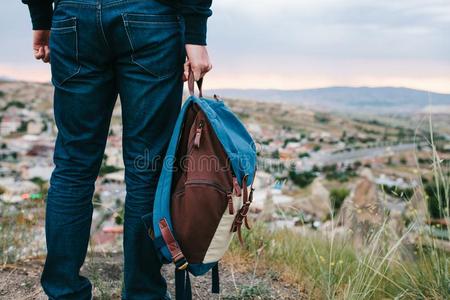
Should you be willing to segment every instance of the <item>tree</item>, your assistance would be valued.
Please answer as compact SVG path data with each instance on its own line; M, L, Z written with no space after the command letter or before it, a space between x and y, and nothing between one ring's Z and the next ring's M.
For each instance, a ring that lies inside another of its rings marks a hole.
M335 188L330 191L330 200L332 205L333 211L333 213L337 213L340 209L346 197L350 194L350 190L346 188Z
M306 152L302 153L301 152L298 156L298 158L301 158L310 157L310 154Z
M406 165L407 164L407 160L403 155L400 159L400 162L402 165Z
M315 178L316 178L316 174L314 172L310 171L309 171L298 173L296 171L292 170L290 171L289 172L289 178L297 185L302 188L306 187L307 186L312 183Z
M281 157L279 156L279 152L280 151L276 150L272 153L272 158L277 159L279 159Z
M425 191L428 197L428 208L431 218L442 218L448 216L449 212L449 207L448 209L447 204L450 199L450 191L441 183L438 188L437 184L435 182L425 183Z

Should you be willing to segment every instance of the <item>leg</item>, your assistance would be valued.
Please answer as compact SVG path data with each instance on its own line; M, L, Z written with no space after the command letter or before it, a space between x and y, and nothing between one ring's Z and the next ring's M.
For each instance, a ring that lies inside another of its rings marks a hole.
M153 210L153 199L164 155L180 108L183 86L181 77L184 54L182 36L182 25L178 20L173 9L154 1L129 2L125 10L130 14L123 17L123 22L114 35L117 40L126 39L126 44L114 45L121 52L116 64L116 74L122 106L123 128L123 146L127 194L125 204L124 239L124 282L123 299L165 299L166 283L160 272L161 264L156 254L151 240L145 230L141 218L145 214ZM137 12L142 15L131 15Z
M46 220L47 257L41 280L44 290L51 299L91 299L91 285L89 280L79 275L80 268L85 260L89 238L93 207L91 202L95 182L101 163L108 132L110 119L117 94L112 66L97 56L104 51L100 42L92 42L98 40L95 29L95 10L86 8L81 16L74 5L65 7L62 3L55 11L51 40L52 79L55 86L54 101L55 120L58 130L54 156L55 168L52 175L47 201ZM77 16L75 22L68 16Z

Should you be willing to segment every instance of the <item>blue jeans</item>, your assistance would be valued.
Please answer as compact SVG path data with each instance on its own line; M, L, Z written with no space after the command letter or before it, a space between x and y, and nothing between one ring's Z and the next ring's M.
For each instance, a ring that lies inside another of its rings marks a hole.
M123 153L126 189L124 231L124 285L122 295L124 299L166 299L166 283L160 272L161 264L141 220L141 216L153 210L154 195L164 155L180 108L183 84L181 76L185 56L184 45L184 25L175 9L152 0L61 0L56 3L50 40L52 80L55 87L54 98L54 111L58 134L55 147L54 162L56 166L51 178L46 207L46 222L47 256L41 282L45 292L52 299L91 299L92 287L88 279L79 274L87 252L93 208L92 201L94 185L102 161L113 109L117 96L120 95L123 129Z

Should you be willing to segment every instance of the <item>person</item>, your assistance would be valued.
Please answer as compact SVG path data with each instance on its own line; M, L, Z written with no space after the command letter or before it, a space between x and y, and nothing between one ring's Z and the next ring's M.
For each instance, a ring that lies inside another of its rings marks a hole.
M196 80L202 78L211 68L206 45L206 24L211 12L211 0L55 0L53 9L52 0L21 0L29 6L33 27L33 49L35 58L51 64L52 82L54 86L54 114L58 132L55 144L54 157L55 168L52 174L46 204L46 229L47 255L41 279L42 286L49 299L92 299L92 285L88 279L80 275L80 269L84 262L88 245L93 210L92 197L103 156L113 109L118 95L121 103L123 130L123 157L125 168L126 193L124 219L124 282L122 292L122 299L170 299L165 281L160 272L161 266L151 240L145 231L141 216L153 210L153 200L163 157L181 106L183 83L192 71Z

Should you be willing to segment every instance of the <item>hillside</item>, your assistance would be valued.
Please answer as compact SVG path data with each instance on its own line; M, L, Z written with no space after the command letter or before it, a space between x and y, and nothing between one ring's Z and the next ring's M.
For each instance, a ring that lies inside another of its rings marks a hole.
M441 199L448 204L448 162L450 158L450 118L444 114L432 115L433 131L433 146L429 145L430 130L428 116L423 114L363 114L334 111L325 105L308 106L289 102L238 100L222 96L225 102L240 118L255 140L258 152L258 171L253 186L255 190L250 215L253 231L244 231L245 247L234 242L222 266L223 299L302 299L304 292L309 299L448 299L449 288L438 284L448 281L447 253L441 254L440 248L450 249L449 235L442 218ZM57 131L53 120L51 84L0 81L0 299L43 299L38 281L45 251L44 217L46 195L53 166L52 153ZM113 113L104 160L96 184L90 253L83 273L88 274L94 283L96 299L118 299L121 282L121 244L125 192L120 100ZM210 299L208 276L195 282L197 299ZM424 249L416 247L429 242L429 237L437 238L440 246ZM170 267L166 271L172 289L173 273ZM418 241L418 232L427 232L423 241ZM367 237L371 239L371 248L365 245ZM443 274L436 279L428 272ZM391 266L393 259L400 260Z

